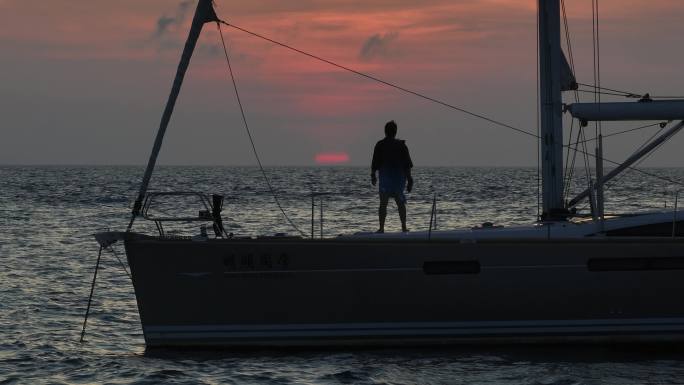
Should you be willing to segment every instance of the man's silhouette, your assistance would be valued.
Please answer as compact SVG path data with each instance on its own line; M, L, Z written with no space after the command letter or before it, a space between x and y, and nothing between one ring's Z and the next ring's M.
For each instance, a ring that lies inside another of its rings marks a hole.
M408 231L406 224L406 198L403 192L405 188L410 193L414 184L411 175L411 169L413 165L405 141L396 139L397 125L393 120L385 124L385 138L377 142L374 149L371 168L371 182L375 186L377 182L376 170L379 174L379 194L380 198L379 217L379 226L378 233L383 233L387 210L388 199L393 197L397 205L402 226L402 231Z

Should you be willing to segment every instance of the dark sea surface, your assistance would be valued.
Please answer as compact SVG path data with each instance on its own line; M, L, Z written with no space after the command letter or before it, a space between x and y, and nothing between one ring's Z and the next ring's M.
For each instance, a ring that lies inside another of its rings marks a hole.
M478 347L371 350L342 350L233 352L229 351L146 351L131 282L114 256L105 253L95 290L85 343L78 343L98 249L91 234L101 229L124 230L143 171L142 167L11 167L0 167L0 384L68 383L153 384L499 384L684 384L684 348L582 347ZM531 168L416 168L416 190L408 196L409 229L427 230L433 197L437 199L438 228L472 227L486 221L504 225L532 223L537 213L537 169ZM328 192L323 201L324 236L377 229L377 197L366 168L267 168L267 172L286 212L304 233L311 232L311 192ZM220 193L226 196L224 215L228 231L244 235L294 233L279 211L257 168L217 167L159 167L150 185L157 191L183 190ZM677 185L631 171L607 190L608 212L648 211L672 206ZM646 169L649 173L684 181L684 169ZM196 213L197 207L185 201L162 206L163 211L178 209ZM390 203L387 231L400 229L395 207ZM155 232L153 227L141 220L136 223L136 231ZM174 230L198 234L198 224ZM586 183L579 178L571 191L578 192ZM316 234L320 232L316 205Z

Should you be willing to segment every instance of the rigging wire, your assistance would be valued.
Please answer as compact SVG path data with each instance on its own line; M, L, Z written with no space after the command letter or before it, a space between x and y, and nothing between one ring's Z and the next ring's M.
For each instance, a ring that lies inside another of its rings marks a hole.
M622 96L630 98L642 98L647 95L645 94L624 91L600 86L596 86L588 84L577 82L578 85L594 89L610 91L606 92L600 91L600 92L607 95ZM684 96L680 95L652 95L648 94L648 97L652 99L684 99ZM592 92L594 91L583 90L580 92Z
M538 16L536 20L536 135L540 137L540 76L539 70L540 64L540 20ZM541 142L536 143L537 153L537 219L541 220L541 146ZM539 15L540 10L539 5L537 1L537 15Z
M593 90L588 90L578 89L574 91L576 92L589 93L594 94L611 96L615 96L631 98L641 97L641 95L636 95L628 94L630 95L625 94L610 92L601 91Z
M572 74L575 75L574 58L572 52L572 47L569 32L566 9L564 0L561 0L560 4L561 6L565 40L569 58L569 62ZM563 196L565 196L569 193L568 188L569 182L572 177L573 170L566 167L564 170L564 187ZM570 155L571 149L572 134L574 129L574 118L571 122L570 132L568 136L568 144L566 154L566 159L565 163L567 166ZM577 92L574 92L575 100L579 100ZM582 129L581 124L578 129Z
M586 139L586 132L580 124L580 128L578 138L578 142L575 147L575 152L580 151L583 155L583 159L585 168L585 172L587 187L591 188L592 173L590 163L590 157L594 157L596 154L590 154L588 150ZM583 151L578 148L580 144L582 145ZM581 144L580 142L580 135L581 136Z
M98 272L100 264L103 247L104 246L100 246L99 250L96 264L93 276L90 293L88 301L80 338L80 342L83 343L87 324L87 322L91 306L93 296Z
M574 56L572 46L572 41L570 35L568 19L564 0L561 0L561 4L563 20L563 24L571 69L573 74L576 75L576 71L574 61ZM578 131L577 142L575 145L575 150L573 156L573 166L569 171L567 183L568 184L566 196L569 195L570 188L569 186L574 174L574 165L576 160L577 148L579 145L579 138L584 135L584 129L581 124L578 124ZM591 172L590 168L586 168L587 185L590 185L591 177ZM578 90L576 88L573 93L576 104L580 101ZM585 165L589 164L588 156L586 154L583 156ZM571 121L571 127L574 127L574 118ZM585 143L583 145L585 152L587 151ZM568 140L572 140L572 135L569 135ZM568 146L568 156L570 151L570 146Z
M569 62L573 75L576 75L575 69L574 58L571 40L570 36L569 27L565 5L565 1L561 0L561 4L563 20L564 29L566 40L566 45L568 50ZM577 99L577 94L576 97Z
M662 142L642 158L635 163L635 167L639 165L652 156L665 142ZM618 176L612 181L608 183L610 183L607 187L606 185L606 190L616 185L618 181L622 180L627 174L626 173ZM651 139L661 132L663 128L657 132L651 138ZM638 148L640 149L644 147L648 141L647 142L643 144Z
M570 189L569 187L574 173L574 168L565 167L564 171L564 175L563 196L566 197L569 195ZM575 119L571 119L570 131L568 135L568 145L566 153L566 157L565 164L566 166L570 164L569 162L570 158L572 139L574 128ZM580 130L582 125L579 125ZM577 154L574 151L573 154Z
M572 186L572 181L574 176L577 157L577 151L572 151L572 163L566 163L566 168L569 174L566 182L565 189L566 187L565 195L566 197L570 195L570 193ZM583 131L581 125L579 126L577 133L577 142L576 146L579 146L579 142ZM571 123L574 125L574 118ZM571 136L568 140L572 140Z
M599 87L598 85L594 85L578 82L577 83L578 85L592 88L605 90L619 93L627 95L631 95L635 97L641 97L642 95L638 93L629 92L605 87Z
M110 245L106 250L113 254L116 258L120 265L120 266L124 271L131 281L133 281L131 273L129 271L116 251L113 245Z
M593 35L593 42L594 52L593 56L594 60L594 102L601 104L601 95L598 91L601 87L600 55L600 46L599 23L599 0L592 0ZM602 125L600 121L595 122L596 137L602 136Z
M665 125L661 125L661 128L648 138L642 145L638 147L636 151L638 151L645 147L649 142L650 142L665 129L666 126Z
M653 127L658 125L662 127L665 126L663 122L659 123L655 123L624 130L604 135L603 136L604 139L608 137L619 135L632 132L643 129ZM588 142L598 140L598 138L594 137L582 141L577 143ZM649 138L649 140L647 142L651 140Z
M342 65L283 43L219 19L218 23L225 25L266 41L336 67L401 91L435 103L446 107L486 121L499 126L504 127L537 139L541 137L533 133L496 120L480 114L469 111L440 100L409 89ZM643 174L675 184L684 186L684 183L678 181L629 166L627 168ZM584 146L584 150L577 149L577 151L589 157L595 157L595 154L590 153L586 148L586 141L583 134ZM603 157L604 161L617 166L622 164ZM224 43L224 52L227 53Z
M635 165L626 167L627 169L635 171L645 175L653 177L677 185L684 186L684 183L646 171L640 169L635 166L643 162L644 158L641 158ZM666 127L662 127L661 129L654 134L643 144L636 150L638 151L641 149ZM615 166L621 166L623 163L616 162L606 158L602 156L602 160ZM666 142L672 137L668 138L668 139L661 143L648 153L650 154L644 157L646 158L652 154ZM583 150L577 150L581 152ZM590 156L596 156L591 154ZM586 142L586 138L584 141Z
M532 137L539 138L539 136L531 132L513 126L494 119L481 114L476 113L415 91L411 90L396 84L362 72L353 69L315 55L259 34L240 27L222 20L219 20L220 23L230 27L288 49L336 67L382 84L401 91L461 112L466 114L489 122L496 125L507 128Z
M576 75L572 45L569 28L569 24L564 0L561 0L561 5L563 20L563 24L571 69L573 74ZM577 142L575 143L573 155L572 167L566 169L568 173L568 178L566 182L566 191L565 196L569 195L572 179L574 176L574 167L576 163L576 157L580 143L580 138L585 138L584 133L584 129L581 124L578 124L578 129ZM585 173L587 186L591 187L591 181L592 177L587 146L586 147L586 142L581 142L582 146L584 149L583 158L585 166ZM578 90L576 88L573 93L576 104L579 103L580 99ZM572 139L572 135L569 135L568 152L568 157L571 150L570 142ZM571 119L571 127L574 127L575 120Z
M607 182L604 186L604 192L617 185L619 181L623 180L623 178L628 174L624 173L617 176L612 180ZM633 166L636 167L642 163L654 154L665 142L662 142L653 149L647 154L636 162ZM652 135L640 146L635 150L635 152L640 150L650 142L665 129L665 126L661 124L661 128Z
M259 156L250 130L248 124L242 103L239 94L238 89L226 46L222 31L221 24L217 22L217 25L219 32L223 49L233 85L243 122L251 144L255 158L256 158L258 165L265 181L278 207L285 218L289 223L301 236L306 237L305 233L297 227L295 223L291 219L284 210L278 198L278 196L273 188L267 175L263 167Z

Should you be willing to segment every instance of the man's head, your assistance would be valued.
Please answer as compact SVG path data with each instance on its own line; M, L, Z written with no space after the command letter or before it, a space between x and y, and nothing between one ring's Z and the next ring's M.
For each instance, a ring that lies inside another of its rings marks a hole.
M385 133L386 137L393 138L396 136L397 132L397 125L394 120L387 122L385 126Z

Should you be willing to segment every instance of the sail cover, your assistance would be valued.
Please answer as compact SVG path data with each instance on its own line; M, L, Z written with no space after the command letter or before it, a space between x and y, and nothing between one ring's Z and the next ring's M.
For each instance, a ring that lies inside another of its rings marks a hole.
M658 101L620 102L598 103L575 103L568 106L567 109L572 116L582 121L630 121L653 120L684 120L684 100L662 100Z

